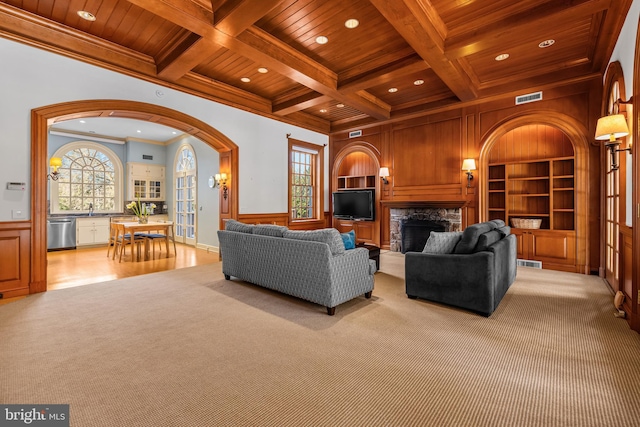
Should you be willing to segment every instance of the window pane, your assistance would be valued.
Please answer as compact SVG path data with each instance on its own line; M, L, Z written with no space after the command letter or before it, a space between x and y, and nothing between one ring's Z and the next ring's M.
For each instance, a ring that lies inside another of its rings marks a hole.
M91 203L94 210L103 211L115 211L116 183L115 169L112 162L106 154L94 148L81 147L70 150L62 156L62 165L59 170L60 176L57 187L58 195L58 209L62 211L69 210L88 211Z

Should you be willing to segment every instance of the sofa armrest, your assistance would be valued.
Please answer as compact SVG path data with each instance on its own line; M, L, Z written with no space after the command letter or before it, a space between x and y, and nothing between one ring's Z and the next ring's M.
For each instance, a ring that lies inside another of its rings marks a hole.
M494 253L487 251L483 251L471 254L429 254L414 252L405 253L405 269L406 291L408 296L426 299L471 310L487 316L494 311L495 288Z
M332 286L332 306L338 305L355 297L372 291L374 286L374 276L375 270L372 271L371 264L369 261L369 251L364 248L357 248L345 251L345 253L330 257L329 263L330 269L330 275Z

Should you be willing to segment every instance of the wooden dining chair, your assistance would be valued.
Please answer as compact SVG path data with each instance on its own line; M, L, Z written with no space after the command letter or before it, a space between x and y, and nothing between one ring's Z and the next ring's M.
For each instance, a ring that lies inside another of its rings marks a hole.
M164 244L166 253L166 257L169 257L169 240L173 241L174 255L176 254L176 249L174 236L173 231L173 222L169 221L157 221L159 222L167 224L167 229L166 234L156 233L148 233L142 234L148 241L151 245L152 255L153 259L155 259L155 242L158 241L159 243L159 250L162 251L162 243L164 240Z
M132 245L130 234L125 233L125 228L123 223L115 223L116 230L115 246L114 257L115 259L116 252L119 252L119 262L121 262L122 258L126 251L126 247ZM131 248L131 256L133 260L135 255L139 260L141 254L141 245L145 243L145 238L139 233L134 234L133 243L134 247ZM134 254L134 249L136 249L136 255Z

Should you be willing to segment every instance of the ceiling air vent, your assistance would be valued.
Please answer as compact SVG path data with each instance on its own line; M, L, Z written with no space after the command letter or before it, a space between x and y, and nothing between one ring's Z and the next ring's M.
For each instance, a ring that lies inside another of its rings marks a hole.
M518 105L542 100L542 91L538 92L522 95L515 97L515 104Z

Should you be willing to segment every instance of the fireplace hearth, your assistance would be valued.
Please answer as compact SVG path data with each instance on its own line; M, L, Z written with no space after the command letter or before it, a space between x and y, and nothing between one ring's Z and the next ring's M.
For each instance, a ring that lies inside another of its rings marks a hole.
M395 208L390 208L390 251L405 253L409 251L421 252L431 231L461 231L461 208L422 208L418 207L404 208ZM403 229L405 232L408 228L410 235L407 242L403 242Z
M431 230L441 232L446 230L446 223L436 221L417 219L400 220L401 250L402 253L411 252L421 252L425 245L430 235Z

